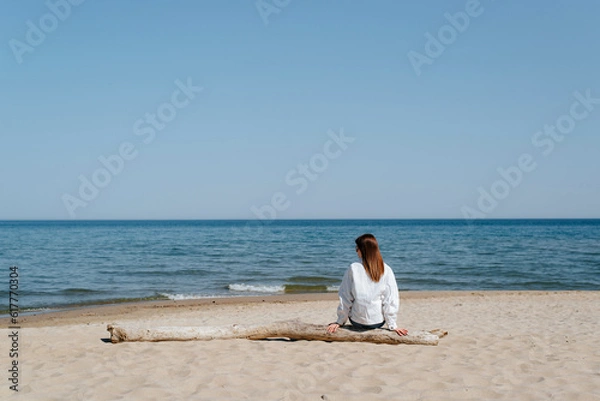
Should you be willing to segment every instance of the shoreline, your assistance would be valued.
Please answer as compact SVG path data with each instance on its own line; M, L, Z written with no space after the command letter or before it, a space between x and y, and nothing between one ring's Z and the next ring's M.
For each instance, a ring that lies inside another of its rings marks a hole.
M328 301L338 302L338 293L329 292L323 293L284 294L257 296L259 295L245 296L204 298L181 300L137 300L128 302L76 305L40 311L21 312L18 319L21 328L58 326L85 323L89 324L103 322L107 319L126 316L133 318L141 318L146 317L157 311L163 312L175 312L185 309L189 310L200 309L209 306L265 304L277 304ZM559 295L600 293L600 291L588 290L563 290L557 291L535 290L462 290L458 291L404 291L399 293L401 301L424 299L444 299L456 297L484 297L507 296L542 296L552 294ZM11 317L7 315L0 318L0 327L9 327Z

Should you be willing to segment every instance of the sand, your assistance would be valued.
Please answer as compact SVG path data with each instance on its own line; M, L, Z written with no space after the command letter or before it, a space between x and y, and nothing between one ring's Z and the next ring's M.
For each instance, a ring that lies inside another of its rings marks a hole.
M600 400L600 347L597 342L600 329L600 292L411 292L401 294L399 325L410 330L442 328L450 332L437 346L389 345L272 340L262 341L238 340L216 340L203 342L109 343L106 325L110 323L132 323L156 326L227 325L235 323L257 324L290 319L326 324L334 320L337 303L335 293L257 298L151 302L77 309L64 312L22 317L19 344L19 394L9 390L8 320L2 319L0 349L3 376L0 399L55 400L413 400Z

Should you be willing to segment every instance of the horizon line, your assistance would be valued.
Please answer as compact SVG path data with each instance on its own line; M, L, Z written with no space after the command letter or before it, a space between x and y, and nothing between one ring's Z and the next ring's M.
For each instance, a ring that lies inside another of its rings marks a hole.
M522 220L600 220L600 217L516 217L494 218L475 219L455 218L436 218L419 217L415 218L300 218L278 219L251 219L229 218L210 218L206 219L192 218L187 219L177 218L138 219L117 218L97 219L0 219L0 222L32 222L36 221L45 222L65 222L116 221L228 221L251 222L265 222L265 223L281 221L371 221L375 220L382 221L425 221L429 220L446 221L464 221L468 222L485 221Z

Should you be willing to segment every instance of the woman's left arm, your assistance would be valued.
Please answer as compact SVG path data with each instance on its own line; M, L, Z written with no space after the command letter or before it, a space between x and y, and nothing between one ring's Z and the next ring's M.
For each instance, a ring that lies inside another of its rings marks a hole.
M328 325L327 331L330 333L335 333L339 327L343 325L347 320L354 300L353 291L353 282L352 267L348 268L343 277L338 293L340 302L337 311L337 321Z
M354 281L352 269L350 266L345 273L341 283L340 288L338 292L340 303L337 310L337 322L338 326L342 326L347 320L349 316L354 301L353 288L353 281Z

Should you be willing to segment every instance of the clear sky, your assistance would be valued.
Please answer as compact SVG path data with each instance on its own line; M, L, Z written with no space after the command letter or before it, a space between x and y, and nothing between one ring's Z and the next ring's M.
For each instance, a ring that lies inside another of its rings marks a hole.
M276 218L451 218L600 217L600 24L599 1L428 1L424 2L281 0L254 1L178 1L5 1L0 18L0 219L165 219Z

